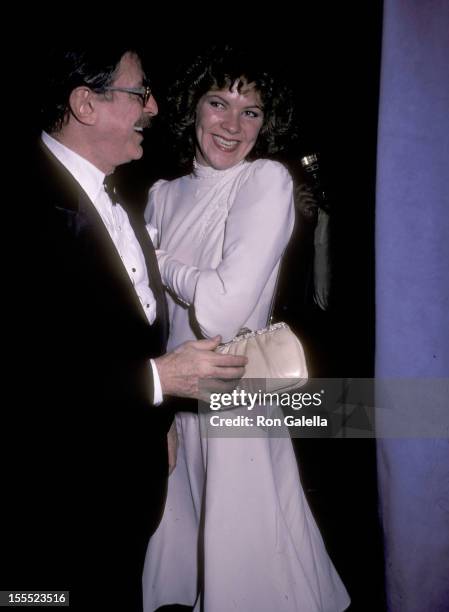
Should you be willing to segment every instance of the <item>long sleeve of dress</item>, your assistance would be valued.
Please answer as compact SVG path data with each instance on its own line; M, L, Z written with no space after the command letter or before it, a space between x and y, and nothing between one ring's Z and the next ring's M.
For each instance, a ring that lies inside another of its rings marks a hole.
M292 183L289 173L281 164L267 160L261 160L252 164L251 172L238 191L227 216L221 262L214 268L198 268L186 265L165 253L160 256L159 263L164 284L182 300L194 306L196 318L204 336L209 337L220 334L225 342L235 336L244 324L255 307L287 244L293 228L294 218Z
M145 219L147 222L147 230L152 240L157 253L158 263L164 285L172 291L177 296L179 300L187 305L192 304L199 273L199 269L194 266L184 264L160 248L160 234L159 229L162 224L162 218L164 211L163 207L156 205L157 195L161 186L168 182L164 180L158 180L149 191L149 202L145 214Z

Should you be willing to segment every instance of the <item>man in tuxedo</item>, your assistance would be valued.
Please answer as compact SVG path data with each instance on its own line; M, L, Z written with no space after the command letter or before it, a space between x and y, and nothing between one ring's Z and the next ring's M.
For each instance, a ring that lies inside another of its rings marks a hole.
M166 305L153 245L142 223L125 213L108 181L117 166L142 157L143 132L158 111L138 55L129 49L103 48L54 55L48 69L41 115L43 132L20 184L22 257L12 267L16 283L10 297L15 307L14 346L11 350L11 381L16 393L4 416L4 488L9 492L3 519L1 589L71 590L71 605L77 609L109 609L113 606L128 612L141 609L141 572L148 538L157 526L163 507L167 474L167 434L172 418L163 401L164 395L199 397L200 378L235 379L243 374L244 360L212 352L220 338L186 343L170 353L165 353L168 323Z

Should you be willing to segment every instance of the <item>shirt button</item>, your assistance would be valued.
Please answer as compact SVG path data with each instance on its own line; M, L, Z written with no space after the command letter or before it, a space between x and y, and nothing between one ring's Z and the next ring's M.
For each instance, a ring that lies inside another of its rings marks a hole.
M132 270L133 274L134 273L136 272L136 268L133 267Z

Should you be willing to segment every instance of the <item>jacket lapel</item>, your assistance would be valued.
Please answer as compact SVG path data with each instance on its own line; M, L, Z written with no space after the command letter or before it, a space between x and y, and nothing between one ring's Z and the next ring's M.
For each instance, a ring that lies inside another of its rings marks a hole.
M129 219L134 232L143 252L145 258L149 279L149 283L157 304L157 318L161 327L162 334L165 343L168 337L168 308L165 293L160 275L158 264L153 244L149 236L144 224L133 215L129 213Z
M147 319L128 274L109 234L99 214L83 189L68 171L47 148L44 144L40 143L40 158L39 163L43 165L41 176L51 176L47 184L49 195L47 202L56 208L65 218L65 222L80 242L80 255L84 253L87 260L95 261L98 269L108 270L110 277L116 279L117 297L121 296L122 300L126 302L148 323ZM144 254L152 291L157 302L158 323L161 327L162 336L166 341L168 325L167 307L158 269L154 248L149 237L145 235L146 231L144 225L132 220L130 215L131 224ZM99 289L100 291L103 279L99 278Z

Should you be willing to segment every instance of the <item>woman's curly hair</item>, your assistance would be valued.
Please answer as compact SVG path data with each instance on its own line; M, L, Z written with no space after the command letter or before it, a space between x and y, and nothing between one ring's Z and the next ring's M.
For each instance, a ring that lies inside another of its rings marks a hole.
M197 105L202 96L212 90L231 89L237 81L239 90L247 84L253 83L261 98L264 114L264 121L257 140L247 159L252 160L264 157L273 157L280 153L295 136L293 96L288 86L273 74L260 66L260 59L242 50L229 46L215 46L207 53L200 55L182 74L171 87L168 94L166 119L173 141L173 147L181 169L187 172L191 171L195 152L195 122Z

